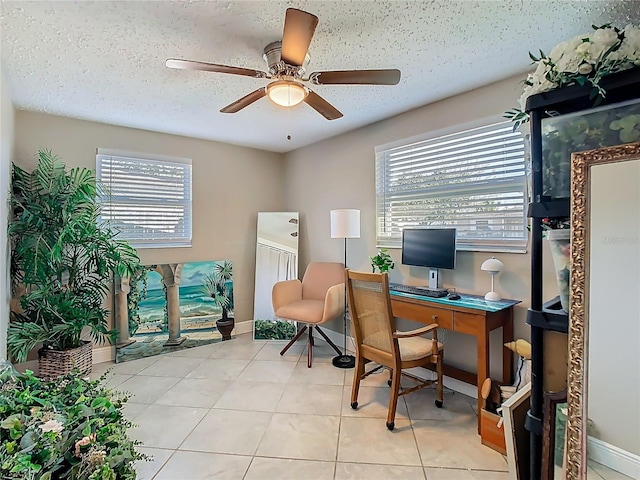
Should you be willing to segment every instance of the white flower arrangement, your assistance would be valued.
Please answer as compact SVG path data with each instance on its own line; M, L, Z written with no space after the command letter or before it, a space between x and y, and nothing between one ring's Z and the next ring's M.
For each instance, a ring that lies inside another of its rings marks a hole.
M594 31L590 34L579 35L568 41L562 42L553 48L548 56L541 51L539 57L529 54L537 69L523 81L524 90L519 100L520 106L505 113L505 117L515 122L514 130L530 119L524 109L528 96L566 86L592 84L591 97L596 105L605 97L606 93L599 83L602 78L613 73L640 66L640 25L628 25L621 30L607 24L602 26L593 26Z

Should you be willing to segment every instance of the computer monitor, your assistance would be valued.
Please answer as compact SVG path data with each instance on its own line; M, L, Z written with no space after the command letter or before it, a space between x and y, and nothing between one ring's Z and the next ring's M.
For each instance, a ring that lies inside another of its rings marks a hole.
M439 289L440 286L438 269L454 269L456 257L456 228L404 228L402 235L402 264L407 265L426 267L430 268L429 277L429 288L435 289Z

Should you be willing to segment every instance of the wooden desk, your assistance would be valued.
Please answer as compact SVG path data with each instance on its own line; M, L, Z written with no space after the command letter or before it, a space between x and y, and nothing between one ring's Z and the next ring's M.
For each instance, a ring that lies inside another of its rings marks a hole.
M425 324L437 323L442 328L475 336L477 345L477 374L443 364L443 374L478 386L478 434L480 430L480 411L483 406L480 390L484 380L490 376L490 354L489 335L492 330L502 327L502 342L507 342L513 340L513 306L521 302L514 300L502 300L498 302L485 301L482 296L462 295L460 300L449 300L445 298L432 298L391 291L392 310L395 317L411 320ZM512 384L513 368L513 352L503 347L502 352L502 384ZM448 351L445 346L445 361Z

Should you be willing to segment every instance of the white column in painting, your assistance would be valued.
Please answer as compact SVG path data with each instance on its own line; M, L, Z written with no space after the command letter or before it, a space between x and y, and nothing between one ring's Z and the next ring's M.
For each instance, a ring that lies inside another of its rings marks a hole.
M356 209L339 209L335 210L331 210L331 238L344 238L344 265L347 266L347 238L360 238L360 210ZM346 306L347 302L345 298L345 310L343 315L344 323L344 354L334 357L332 361L334 366L341 368L353 368L355 365L355 357L347 354L347 319ZM346 283L345 285L345 296L346 298Z
M128 295L130 292L130 285L128 277L116 277L115 294L115 316L117 323L118 336L117 343L117 348L122 348L135 342L137 340L130 338L128 319Z
M185 341L186 337L180 337L180 316L179 287L181 280L181 275L183 264L165 264L158 266L157 271L162 275L164 284L166 285L169 337L164 346L174 346L179 345Z

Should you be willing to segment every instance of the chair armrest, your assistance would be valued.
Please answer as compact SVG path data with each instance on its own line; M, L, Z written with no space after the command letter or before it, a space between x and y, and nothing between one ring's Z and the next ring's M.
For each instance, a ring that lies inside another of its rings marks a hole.
M293 302L302 299L302 285L301 281L297 279L278 282L272 287L272 303L274 312L280 308Z
M405 331L401 332L397 331L393 333L393 338L407 338L422 335L433 331L435 333L440 326L436 323L417 329L409 331Z
M322 322L332 320L344 314L345 310L345 299L344 292L345 284L341 283L332 286L328 289L325 298L324 308Z

